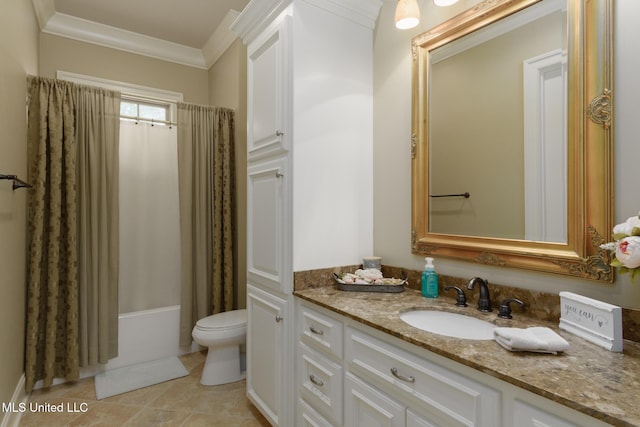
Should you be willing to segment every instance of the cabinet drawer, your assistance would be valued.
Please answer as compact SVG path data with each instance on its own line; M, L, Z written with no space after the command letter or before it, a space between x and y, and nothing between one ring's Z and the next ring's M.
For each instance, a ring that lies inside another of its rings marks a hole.
M304 344L300 342L298 352L298 377L297 381L300 394L312 407L328 418L340 424L342 423L343 380L342 367L338 364L333 362L328 359Z
M351 371L355 372L396 396L400 393L419 399L420 407L438 419L447 420L446 425L495 427L501 425L501 394L496 390L455 373L437 364L400 349L396 348L376 338L355 329L347 328L345 359Z
M342 359L343 353L343 324L338 320L323 314L318 311L300 304L299 314L300 336L300 340L319 350L325 351L339 359Z
M405 427L406 423L406 409L403 403L399 402L366 383L348 372L345 376L345 399L346 403L345 418L345 426L352 427Z
M333 425L307 404L303 399L299 399L298 404L298 415L297 422L296 426L305 427L336 427Z
M515 400L513 410L513 425L525 427L576 427L579 425L570 422L546 411L519 400Z

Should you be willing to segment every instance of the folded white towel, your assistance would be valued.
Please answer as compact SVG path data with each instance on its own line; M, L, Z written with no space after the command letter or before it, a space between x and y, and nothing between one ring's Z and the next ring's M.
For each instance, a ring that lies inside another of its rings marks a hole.
M565 350L569 347L568 342L555 332L549 328L545 327L531 327L526 329L502 327L498 327L494 329L494 337L496 342L508 350L513 351L526 351L548 353L556 354Z

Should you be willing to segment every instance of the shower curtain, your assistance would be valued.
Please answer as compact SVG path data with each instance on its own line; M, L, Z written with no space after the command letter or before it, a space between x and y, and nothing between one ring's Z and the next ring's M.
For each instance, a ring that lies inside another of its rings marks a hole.
M234 111L229 109L178 103L178 155L181 230L182 274L180 345L190 345L192 341L191 330L198 320L211 314L234 309L235 303L235 290L237 279L235 275L235 240L236 236Z
M138 123L122 121L120 131L120 262L119 310L121 314L180 304L180 234L178 188L177 136L175 127L157 126L142 122Z
M105 363L108 359L117 355L118 195L117 178L120 93L47 78L28 76L28 125L27 146L30 189L28 195L27 305L25 363L26 391L31 391L36 381L43 379L44 386L51 385L54 377L78 379L79 367L96 362Z

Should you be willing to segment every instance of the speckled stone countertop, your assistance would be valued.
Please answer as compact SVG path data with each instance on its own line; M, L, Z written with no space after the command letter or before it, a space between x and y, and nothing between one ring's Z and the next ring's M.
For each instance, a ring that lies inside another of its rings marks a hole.
M640 426L640 344L625 340L623 353L610 352L578 337L558 329L557 324L543 320L529 318L514 308L514 320L498 319L495 312L486 314L480 313L471 305L465 308L454 307L454 299L447 297L432 299L423 298L419 291L408 289L399 293L344 292L332 286L295 290L294 295L369 326L534 393L616 426ZM561 354L555 355L508 351L492 340L482 341L451 338L422 331L405 324L397 314L417 308L429 308L463 313L492 322L498 326L525 328L532 326L549 326L569 342L570 348Z

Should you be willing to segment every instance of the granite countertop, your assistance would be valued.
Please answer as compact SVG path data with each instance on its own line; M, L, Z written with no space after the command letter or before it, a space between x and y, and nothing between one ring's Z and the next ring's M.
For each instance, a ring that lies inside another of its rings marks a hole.
M512 320L498 319L495 312L484 314L471 307L456 307L454 299L447 297L432 299L423 298L419 291L408 289L399 293L344 292L332 286L294 291L294 295L381 331L539 395L616 426L640 426L640 344L625 340L623 353L614 353L564 331L558 329L557 325L543 320L529 318L514 308ZM557 355L523 352L510 352L491 340L481 341L452 338L423 331L405 324L397 314L417 308L429 308L463 313L489 321L499 326L524 328L532 326L548 326L558 333L571 344L568 350Z

